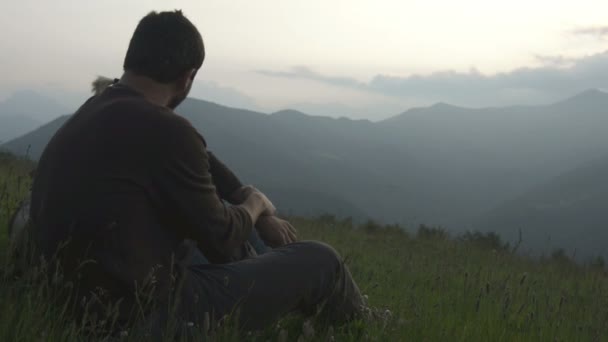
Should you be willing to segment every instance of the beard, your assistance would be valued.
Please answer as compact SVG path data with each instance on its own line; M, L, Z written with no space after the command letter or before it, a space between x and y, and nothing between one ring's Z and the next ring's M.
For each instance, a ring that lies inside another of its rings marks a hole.
M185 100L188 94L187 93L183 93L175 96L171 99L167 105L167 107L171 109L172 110L176 110L174 109Z
M167 105L167 107L173 110L186 99L191 89L192 83L190 82L187 86L183 91L183 92L177 94L171 99Z

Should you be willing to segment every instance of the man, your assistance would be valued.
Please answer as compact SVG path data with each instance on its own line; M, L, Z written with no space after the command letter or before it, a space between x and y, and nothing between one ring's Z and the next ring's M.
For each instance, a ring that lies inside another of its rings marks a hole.
M119 325L142 312L146 315L153 311L165 319L175 316L179 320L201 326L206 319L218 320L233 312L238 312L239 324L246 329L261 329L287 313L297 311L309 314L318 312L327 319L342 321L350 319L361 310L362 296L340 258L332 248L319 242L295 242L295 232L289 223L274 216L275 208L263 193L252 187L242 185L236 176L207 149L205 142L189 122L172 112L187 95L205 56L202 38L192 23L180 11L149 14L141 20L132 37L124 62L124 73L120 79L84 104L50 141L40 160L32 191L31 215L33 239L36 247L52 265L60 265L68 280L75 282L75 297L81 304L81 311L92 311L102 319L110 307L109 302L117 303ZM256 257L243 260L248 254L242 250L256 229L267 243L276 248ZM153 303L153 309L142 308L142 290Z

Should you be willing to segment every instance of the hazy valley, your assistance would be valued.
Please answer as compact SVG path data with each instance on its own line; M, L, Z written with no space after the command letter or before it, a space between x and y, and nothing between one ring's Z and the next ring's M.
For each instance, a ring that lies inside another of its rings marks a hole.
M196 99L188 99L176 111L190 120L206 139L210 148L246 182L257 185L275 201L283 213L310 216L327 213L341 217L352 217L357 221L371 219L385 223L398 223L413 230L419 224L440 225L455 233L471 229L496 232L510 240L517 239L521 229L524 242L521 250L548 252L560 246L576 256L607 255L608 236L604 228L608 212L602 208L608 195L608 188L601 178L608 167L608 136L604 133L608 125L608 94L593 89L559 102L544 106L468 109L441 103L425 108L412 109L389 119L377 122L312 116L290 110L268 114L232 108ZM35 121L23 123L10 119L11 115L27 121L29 117L42 121L38 115L51 106L42 103L36 110L35 101L27 101L29 116L1 105L0 118L29 129L27 133L5 143L1 148L37 159L52 135L70 116L64 115L41 126Z

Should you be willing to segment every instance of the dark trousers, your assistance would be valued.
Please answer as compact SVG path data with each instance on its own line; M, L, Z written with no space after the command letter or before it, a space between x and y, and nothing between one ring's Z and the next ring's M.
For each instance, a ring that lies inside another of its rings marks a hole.
M297 312L307 315L318 315L322 319L335 324L346 321L358 313L364 303L358 288L341 258L333 248L324 243L310 241L294 243L272 250L260 256L228 264L192 264L186 268L179 298L181 299L178 310L182 318L197 325L203 326L205 320L214 322L228 315L237 319L240 327L249 330L263 329L288 313Z

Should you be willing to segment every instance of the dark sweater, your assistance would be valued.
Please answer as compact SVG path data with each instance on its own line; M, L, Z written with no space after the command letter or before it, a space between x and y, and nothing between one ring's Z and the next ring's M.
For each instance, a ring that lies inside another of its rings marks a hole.
M254 225L247 212L240 207L227 205L222 201L242 185L230 170L206 150L206 143L189 122L169 109L149 103L142 95L123 85L116 84L86 102L52 138L41 157L33 186L31 211L34 241L47 259L52 257L63 242L69 241L59 254L65 274L72 275L78 270L84 273L82 289L86 293L97 287L103 287L115 298L132 292L134 282L143 283L153 267L161 270L157 285L162 291L166 290L179 246L186 239L194 240L209 259L216 262L228 262L233 251L247 239ZM86 259L94 260L91 267L77 268Z

